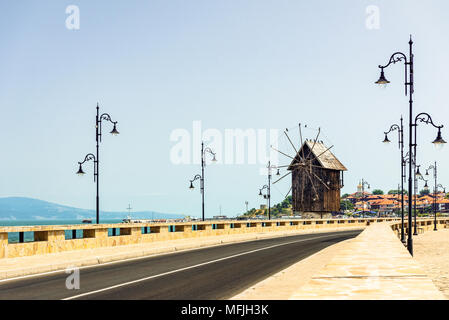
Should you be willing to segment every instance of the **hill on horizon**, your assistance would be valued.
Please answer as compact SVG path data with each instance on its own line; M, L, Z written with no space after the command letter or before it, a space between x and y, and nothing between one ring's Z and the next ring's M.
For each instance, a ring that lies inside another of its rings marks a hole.
M37 199L24 197L5 197L0 199L0 220L67 220L90 219L94 219L96 215L96 211L72 207L49 202ZM173 214L148 211L130 212L131 217L135 219L178 219L186 217L181 214ZM128 211L109 212L100 210L101 219L123 219L127 217Z

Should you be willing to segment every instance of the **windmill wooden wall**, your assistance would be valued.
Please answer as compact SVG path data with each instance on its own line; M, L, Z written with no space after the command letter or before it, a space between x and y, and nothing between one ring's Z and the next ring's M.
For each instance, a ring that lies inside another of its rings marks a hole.
M326 151L326 148L322 142L313 143L313 141L308 140L303 145L289 168L292 172L292 204L294 212L306 212L327 213L340 210L341 172L347 170L330 151ZM312 166L302 170L294 166L302 157L311 159ZM306 170L310 171L314 174L305 174ZM323 185L323 181L329 187L327 188Z

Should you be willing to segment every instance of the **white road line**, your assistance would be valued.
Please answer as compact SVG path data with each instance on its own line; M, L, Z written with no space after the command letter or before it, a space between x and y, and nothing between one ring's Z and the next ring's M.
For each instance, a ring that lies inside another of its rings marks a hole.
M198 264L191 266L178 269L156 275L151 276L127 282L120 284L89 292L77 295L62 299L63 300L70 300L93 294L102 292L125 286L141 282L155 278L160 277L178 272L187 270L210 264L221 261L252 253L277 247L294 243L308 241L317 239L321 238L334 237L335 235L321 236L307 239L303 239L285 243L269 246L270 247L261 248L221 258Z

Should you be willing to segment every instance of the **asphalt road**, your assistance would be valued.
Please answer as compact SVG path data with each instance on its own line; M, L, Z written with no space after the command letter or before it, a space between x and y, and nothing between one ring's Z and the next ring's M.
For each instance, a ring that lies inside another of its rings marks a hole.
M210 299L227 299L262 280L330 245L355 237L362 231L342 231L338 232L300 235L237 243L162 255L83 268L79 270L80 288L69 290L66 286L66 280L70 275L63 271L46 275L41 275L8 281L0 281L0 300L15 299L121 299L155 299L159 300Z

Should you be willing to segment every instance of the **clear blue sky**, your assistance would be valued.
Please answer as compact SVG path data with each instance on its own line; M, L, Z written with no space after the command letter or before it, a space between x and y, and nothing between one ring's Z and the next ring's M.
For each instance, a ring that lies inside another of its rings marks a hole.
M130 202L134 210L151 210L200 216L201 197L198 189L188 191L188 182L200 169L198 165L173 165L170 160L170 151L174 144L169 138L172 131L178 127L192 131L192 121L201 120L204 129L262 129L294 127L300 122L322 129L327 141L335 145L333 151L349 170L345 175L345 186L342 192L354 192L358 181L364 177L373 188L392 189L399 183L398 150L394 142L388 149L381 142L384 131L403 114L408 122L408 100L403 91L403 64L389 68L386 75L392 83L385 91L373 85L379 76L377 65L386 63L394 51L407 51L409 34L413 34L415 45L415 111L427 111L439 122L449 127L447 92L449 73L448 1L330 1L257 0L227 1L210 0L96 1L4 1L0 6L0 34L3 48L0 52L1 164L0 196L26 196L83 208L95 208L95 186L91 175L93 166L84 167L89 174L82 178L75 175L77 164L86 154L95 150L95 106L98 100L102 112L108 112L118 123L119 136L115 137L105 134L101 147L101 207L105 210L124 210ZM260 164L207 166L206 216L217 215L221 204L223 213L231 216L244 210L246 199L252 208L262 204L257 191L267 181L259 174ZM437 160L440 164L440 183L449 184L449 173L444 166L449 156L449 147L438 153L430 143L437 133L431 128L422 124L419 128L418 162L426 166ZM67 6L74 4L80 8L80 30L68 30L65 25ZM366 29L366 8L371 4L380 8L380 29ZM281 201L288 187L282 184L273 188L273 202ZM442 136L449 140L449 132L445 129ZM389 139L396 142L396 134Z

